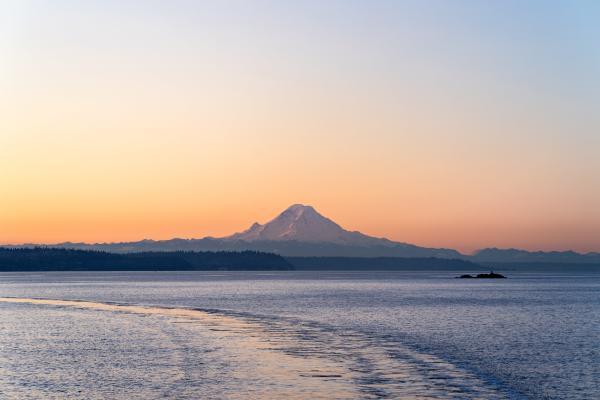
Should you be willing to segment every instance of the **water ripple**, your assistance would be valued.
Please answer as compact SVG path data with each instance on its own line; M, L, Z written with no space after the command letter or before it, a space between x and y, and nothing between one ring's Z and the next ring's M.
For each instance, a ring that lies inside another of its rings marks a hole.
M85 301L1 297L5 325L0 338L2 348L0 362L3 372L0 382L2 398L131 398L133 393L135 398L219 398L242 399L286 398L299 399L408 398L431 399L500 399L520 397L494 382L486 380L437 357L410 349L386 338L297 318L274 317L210 309L179 308ZM36 379L23 379L25 372Z

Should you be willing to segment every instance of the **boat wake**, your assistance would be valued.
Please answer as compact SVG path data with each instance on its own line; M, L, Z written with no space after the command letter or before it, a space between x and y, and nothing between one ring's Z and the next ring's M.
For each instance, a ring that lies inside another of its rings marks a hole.
M147 317L144 323L167 323L176 328L171 336L185 332L186 343L176 346L182 353L171 362L180 372L178 379L163 384L172 386L167 393L176 398L192 398L183 389L191 383L205 385L204 397L239 398L307 398L322 399L381 398L463 399L476 398L495 399L518 398L515 394L464 369L431 355L421 353L384 338L301 319L264 316L218 310L136 305L89 301L1 297L0 302L62 309L110 313L136 318ZM214 350L213 360L218 360L218 364L199 375L197 364L207 361L195 359L191 352L180 350L194 345L194 338L202 338L198 345Z

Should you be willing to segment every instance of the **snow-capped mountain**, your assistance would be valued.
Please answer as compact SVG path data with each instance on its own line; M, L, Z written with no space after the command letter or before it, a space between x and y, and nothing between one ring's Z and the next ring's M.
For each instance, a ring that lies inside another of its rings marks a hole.
M370 236L354 231L345 230L340 225L318 213L312 206L296 204L288 208L271 221L264 224L255 223L245 231L221 238L206 237L197 239L143 240L135 242L111 243L61 243L50 246L55 247L78 249L92 249L118 253L157 251L235 251L252 250L276 253L285 256L333 256L356 257L420 257L461 258L461 254L451 249L427 248ZM32 247L36 245L23 245L19 247Z
M280 254L297 256L306 255L333 256L391 256L459 258L461 254L452 249L431 249L369 236L356 231L348 231L330 219L325 217L319 213L310 205L295 204L285 210L274 219L264 224L255 223L248 229L230 236L218 239L232 244L236 243L240 246L267 251L272 251Z
M324 242L345 245L364 245L380 243L394 244L386 239L379 239L365 235L359 232L352 232L344 229L336 223L318 213L312 206L296 204L288 208L271 221L263 225L255 222L248 230L223 238L227 240L237 240L249 242L262 241L294 241L312 243Z

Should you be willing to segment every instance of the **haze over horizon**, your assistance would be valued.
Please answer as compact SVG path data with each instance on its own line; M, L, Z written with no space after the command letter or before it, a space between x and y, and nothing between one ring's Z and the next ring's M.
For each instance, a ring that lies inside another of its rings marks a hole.
M292 203L310 204L346 229L419 246L453 248L465 253L486 247L552 250L600 251L600 114L596 111L600 100L600 2L476 1L340 2L156 2L104 1L76 2L60 1L7 1L0 6L0 243L110 242L228 235L269 220Z

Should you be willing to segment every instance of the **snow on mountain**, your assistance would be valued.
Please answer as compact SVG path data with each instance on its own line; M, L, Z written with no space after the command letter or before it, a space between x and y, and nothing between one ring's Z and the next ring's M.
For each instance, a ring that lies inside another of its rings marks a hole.
M319 243L319 242L361 246L377 244L386 244L390 245L393 243L385 239L381 239L368 236L358 232L347 231L331 220L321 215L312 206L296 204L288 208L271 221L263 225L255 223L247 230L224 238L226 240L239 240L248 242L261 241L294 241L312 243Z

